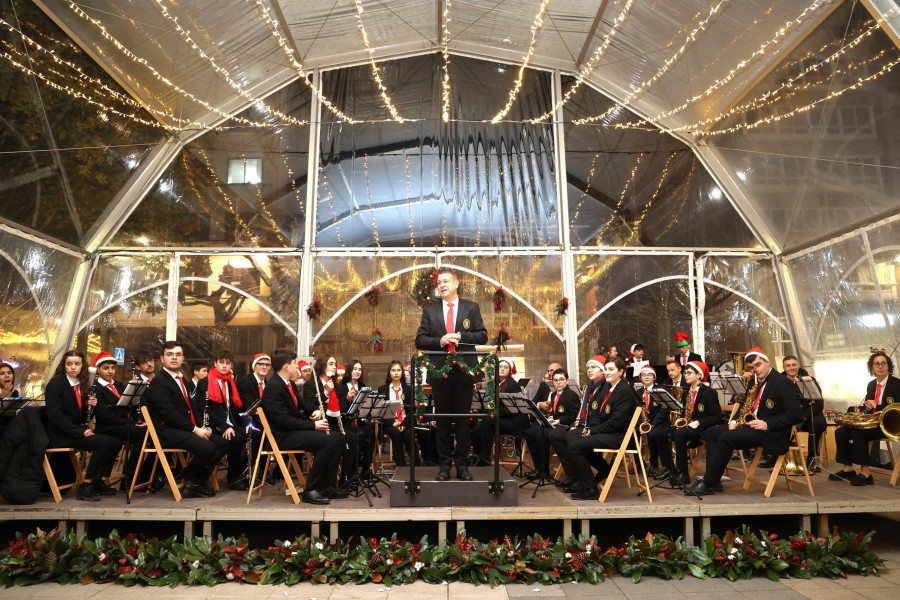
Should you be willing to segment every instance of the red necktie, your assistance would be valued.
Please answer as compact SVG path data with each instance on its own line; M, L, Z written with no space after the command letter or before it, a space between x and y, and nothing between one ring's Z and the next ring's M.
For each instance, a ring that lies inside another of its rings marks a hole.
M262 398L264 389L264 384L263 382L259 382L259 397Z
M649 392L646 388L644 394L644 399L645 409L649 411L650 405L649 396Z
M114 385L115 384L109 383L107 386L114 394L117 398L121 398L119 393L116 389Z
M455 320L453 310L453 303L448 303L448 308L446 320L446 333L454 333L455 325ZM448 344L448 352L455 352L455 344Z
M691 416L694 411L697 393L699 388L692 390L691 395L691 407L690 412Z
M610 390L604 399L600 407L600 411L597 412L602 412L603 408L605 405L610 396L611 396L612 390Z
M82 399L79 388L79 384L75 384L73 388L76 398L78 405L79 410L82 410Z
M555 413L561 396L561 392L558 392L555 399L553 404L553 408L552 412Z
M753 414L756 414L757 412L760 401L764 387L765 383L761 383L754 405L752 410Z
M878 383L874 400L876 404L880 404L880 401L882 386L880 383Z
M681 365L684 366L686 365L687 359L686 355L682 355L681 358Z
M294 403L296 408L299 408L297 399L293 388L293 384L289 381L287 384L289 391Z
M397 408L397 419L398 423L402 424L402 403L400 395L400 389L392 388L395 392L396 400L401 401L401 405Z
M196 422L186 389L183 382L181 375L177 375L176 379L181 389L186 404L189 409L192 424L196 427Z
M227 390L228 386L226 384L224 380L220 380L220 388L224 402L227 408L230 406L230 399L228 395Z

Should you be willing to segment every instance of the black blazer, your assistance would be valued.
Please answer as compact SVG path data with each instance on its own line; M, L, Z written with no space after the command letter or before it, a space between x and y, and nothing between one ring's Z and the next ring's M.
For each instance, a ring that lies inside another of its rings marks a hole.
M235 383L242 403L245 408L250 406L261 398L256 377L252 372L236 379ZM266 380L264 387L268 384Z
M722 424L724 416L722 412L717 393L709 387L701 384L698 389L697 395L690 421L696 420L700 423L698 428L702 431L716 425ZM686 411L690 411L690 392L686 392L683 401Z
M900 400L900 379L892 375L889 375L883 391L881 403L876 408L877 412L883 410L889 405ZM876 394L877 384L877 380L871 380L867 386L866 399L874 399Z
M184 381L185 387L187 391L190 398L194 398L196 390L197 385L194 383L193 378L185 378Z
M245 419L240 415L241 411L233 400L228 405L210 400L206 404L209 380L207 376L197 384L194 405L195 416L199 415L201 419L205 405L207 405L209 424L214 433L221 435L232 426L237 432L246 427ZM229 425L227 420L229 416L233 425ZM231 394L230 385L226 393Z
M651 395L649 399L650 401L650 406L648 412L648 418L651 426L656 427L667 424L668 422L668 412L665 406L661 404ZM640 406L644 406L644 390L639 391L635 389L635 392L637 396L637 401Z
M789 444L791 427L802 422L803 416L798 387L781 373L772 369L765 379L765 383L757 410L757 418L765 421L769 429L763 432L763 447L766 453L773 454L783 454L787 451ZM754 403L756 398L746 398L746 402Z
M287 383L277 374L269 379L265 387L261 404L273 433L277 436L281 434L299 430L315 430L315 424L304 410L303 405L298 394L298 404L295 405L287 386L293 384Z
M475 350L474 345L484 345L487 341L487 331L484 325L478 304L474 302L458 298L454 304L456 326L456 331L461 334L460 342L455 349L459 352ZM440 339L447 333L443 315L443 302L439 300L424 307L419 328L416 335L415 346L418 350L431 351L446 351L446 347L440 346ZM430 356L430 360L438 368L442 368L447 356L438 354ZM477 365L477 358L473 355L468 355L464 359L469 366Z
M546 381L547 380L542 380L538 386L532 398L533 402L536 404L547 400L550 394L554 389L551 384Z
M76 395L66 376L52 378L47 384L44 392L47 421L47 432L52 446L59 446L74 438L82 438L87 427L83 424L87 408L87 395L83 395L82 409L79 411Z
M687 362L696 361L702 361L702 357L698 354L691 351L689 351L687 357ZM684 366L682 363L682 356L680 352L675 353L675 358L679 365Z
M163 427L192 432L195 426L191 419L191 411L186 402L181 388L169 372L164 369L153 377L144 395L144 401L157 429ZM202 401L199 413L195 407L193 415L197 427L202 426Z
M404 409L406 412L402 425L407 428L414 425L414 411L411 415L408 406L409 399L413 397L413 391L411 387L404 382L401 384L402 392L402 399L404 403ZM388 399L392 401L396 399L390 384L386 384L378 387L378 392L388 394ZM396 420L396 408L393 413L392 418ZM399 424L394 421L393 425L397 426Z
M550 402L551 413L550 418L554 418L558 421L560 426L571 426L575 419L579 411L581 403L581 398L572 389L567 386L562 392L554 410L553 404L556 399L556 392L555 388L544 400Z
M638 406L633 390L623 379L615 386L604 405L604 399L609 392L607 387L600 388L590 401L588 407L588 424L591 434L610 433L625 434L635 410Z
M121 406L117 406L119 399L108 387L98 385L97 401L97 405L94 412L96 420L95 433L103 433L117 427L129 425L132 421L128 413L129 407ZM111 382L118 392L120 397L125 390L125 386L115 381Z
M328 409L328 394L326 394L321 380L317 378L303 384L301 390L303 395L298 395L298 400L302 402L304 409L307 414L311 414L319 409L319 399L321 399L322 407L326 412ZM346 404L346 386L339 384L334 387L339 403L342 409ZM318 396L316 392L316 384L318 384ZM336 426L336 422L330 424Z

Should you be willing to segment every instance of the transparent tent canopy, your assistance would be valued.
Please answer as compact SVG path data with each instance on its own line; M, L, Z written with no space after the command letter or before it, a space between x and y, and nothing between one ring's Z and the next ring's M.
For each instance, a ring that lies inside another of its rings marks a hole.
M860 397L870 347L885 348L897 361L900 248L897 240L900 84L897 19L878 11L886 3L831 0L765 0L713 3L553 2L532 42L531 27L539 2L454 0L444 23L439 3L393 0L339 6L303 0L158 3L152 0L2 0L0 9L0 274L0 358L15 362L17 386L35 396L62 353L73 346L89 354L122 347L127 358L177 335L195 360L229 347L243 373L255 353L281 347L362 360L374 382L391 360L409 357L419 318L413 292L438 264L457 269L465 296L480 302L490 336L507 327L520 374L539 380L549 361L565 363L573 374L604 346L642 343L655 363L674 353L674 333L688 332L696 349L714 368L755 344L777 359L796 353L838 406Z

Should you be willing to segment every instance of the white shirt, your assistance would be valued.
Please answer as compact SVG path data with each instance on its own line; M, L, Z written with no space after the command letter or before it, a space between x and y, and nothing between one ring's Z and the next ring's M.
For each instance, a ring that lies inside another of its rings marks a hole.
M73 379L73 378L66 375L67 379L69 383L70 387L75 387L73 386L79 385L80 382L76 379Z

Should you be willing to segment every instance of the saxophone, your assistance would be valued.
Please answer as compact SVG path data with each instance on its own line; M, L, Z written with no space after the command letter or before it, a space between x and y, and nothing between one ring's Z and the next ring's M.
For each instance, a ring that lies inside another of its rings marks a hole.
M739 410L737 417L737 426L740 427L745 426L751 421L756 420L757 416L750 411L754 399L758 390L759 384L758 379L755 379L753 386L749 389L745 398Z
M647 403L642 400L642 413L641 422L639 426L639 432L642 434L648 434L652 427L650 423L649 417L649 413L646 407Z

